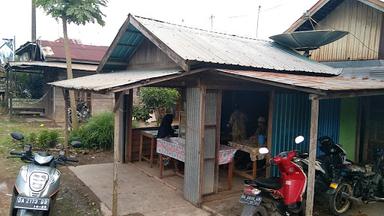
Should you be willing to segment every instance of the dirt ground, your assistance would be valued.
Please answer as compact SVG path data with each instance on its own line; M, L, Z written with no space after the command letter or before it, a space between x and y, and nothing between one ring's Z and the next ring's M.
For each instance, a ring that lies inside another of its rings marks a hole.
M9 214L9 208L12 188L19 169L23 164L19 159L7 159L10 148L15 146L9 146L8 143L10 142L9 133L13 131L29 132L38 130L43 123L45 128L54 126L47 122L35 121L20 119L10 121L5 117L0 116L0 216L5 216ZM92 191L87 187L66 167L59 167L62 173L61 188L55 206L55 215L66 216L79 216L88 215L97 216L102 215L100 209L99 201ZM85 154L80 153L75 155L80 162L79 164L86 164L111 162L113 154L110 152L89 152Z

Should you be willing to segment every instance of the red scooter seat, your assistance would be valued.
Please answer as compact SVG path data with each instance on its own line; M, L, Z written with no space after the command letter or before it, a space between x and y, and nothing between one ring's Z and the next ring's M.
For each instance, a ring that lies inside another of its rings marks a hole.
M281 188L282 186L280 182L278 177L273 177L269 178L259 178L252 180L252 183L258 186L271 189L275 189L276 190Z

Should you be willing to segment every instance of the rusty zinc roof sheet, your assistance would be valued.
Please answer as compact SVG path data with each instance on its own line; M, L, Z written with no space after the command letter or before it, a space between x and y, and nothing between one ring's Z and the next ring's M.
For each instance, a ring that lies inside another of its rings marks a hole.
M102 73L81 77L72 79L53 82L48 84L58 87L69 89L82 90L99 92L104 91L112 91L117 88L125 86L134 85L139 85L135 87L139 87L141 85L147 84L155 79L167 77L174 77L171 75L177 75L181 73L175 69L166 69L162 70L135 70L125 71L106 73Z
M74 62L77 60L81 61L85 61L98 62L101 60L108 48L107 46L101 46L89 45L83 44L75 40L69 40L69 45L71 49L71 56ZM47 58L60 59L65 60L65 55L63 37L54 41L40 40L38 42L42 49L44 54Z
M235 70L216 70L220 73L231 76L239 78L245 78L257 81L264 81L270 84L278 84L284 87L297 87L297 88L327 92L328 91L346 91L379 90L384 89L384 81L375 80L369 79L360 79L337 76L326 77L322 76L318 76L302 75L282 73L268 72L249 71Z

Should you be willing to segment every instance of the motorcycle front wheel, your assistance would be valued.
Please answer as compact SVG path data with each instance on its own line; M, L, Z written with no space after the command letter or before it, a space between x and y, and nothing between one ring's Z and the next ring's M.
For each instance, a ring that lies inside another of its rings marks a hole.
M262 206L258 206L244 205L241 215L242 216L268 216L267 210Z
M346 183L341 183L336 189L335 193L330 196L329 203L330 210L332 214L336 215L340 215L346 212L351 206L351 202L349 198L347 197L352 196L352 186Z

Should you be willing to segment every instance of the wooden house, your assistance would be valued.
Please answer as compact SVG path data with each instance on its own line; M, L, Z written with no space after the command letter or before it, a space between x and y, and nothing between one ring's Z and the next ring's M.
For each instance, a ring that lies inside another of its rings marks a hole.
M18 61L10 62L8 67L10 80L16 79L16 74L25 73L34 76L39 76L43 83L43 90L40 98L14 98L10 97L10 109L13 114L22 113L37 113L53 120L58 123L63 123L65 118L63 110L64 105L63 94L61 90L48 85L46 83L66 79L66 68L67 68L63 43L63 39L59 39L54 41L39 40L35 42L28 42L18 48L16 51ZM80 77L95 74L99 63L108 48L103 46L86 45L74 40L70 40L70 44L72 61L72 66L74 77ZM98 113L104 111L111 111L111 104L113 101L113 95L87 94L81 93L77 93L77 100L86 102L92 114ZM17 83L17 80L15 80L9 83Z
M208 195L218 192L219 165L218 158L220 144L225 141L222 133L235 104L240 104L251 120L262 115L267 118L267 145L274 154L284 150L300 149L304 151L309 151L311 160L315 160L317 139L318 135L338 134L337 119L332 111L338 107L337 98L384 94L384 82L368 79L362 80L339 76L340 70L319 63L309 59L292 50L283 47L273 42L225 34L177 25L157 20L129 15L102 60L98 68L99 74L51 83L55 86L67 90L72 89L100 94L115 93L114 109L115 113L115 178L117 174L117 162L135 162L138 145L135 138L135 130L132 130L132 89L141 86L175 87L181 90L185 117L185 125L178 125L186 130L185 136L180 138L185 139L185 161L183 189L184 198L196 205L200 205ZM305 144L295 147L293 140L298 134L306 137ZM309 190L313 189L314 173L309 173ZM312 207L313 193L308 192L307 206Z
M342 39L321 47L310 54L312 59L333 67L341 69L341 75L345 77L352 77L358 79L369 79L384 80L384 2L379 0L320 0L312 7L300 18L288 28L287 32L313 30L330 30L328 29L348 31L350 33ZM360 97L344 99L339 99L340 107L337 111L340 119L339 124L340 126L338 138L338 142L346 148L349 159L362 162L372 160L375 148L384 147L384 97L380 96L376 97Z

